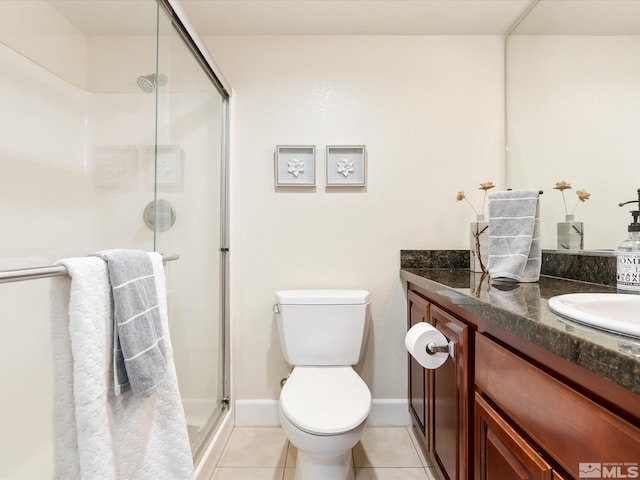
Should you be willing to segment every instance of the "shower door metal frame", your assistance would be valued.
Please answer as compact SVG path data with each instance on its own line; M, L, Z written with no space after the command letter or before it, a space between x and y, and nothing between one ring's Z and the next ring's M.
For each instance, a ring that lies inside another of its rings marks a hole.
M222 422L230 407L230 323L229 306L230 302L229 281L229 233L228 223L229 219L228 202L229 167L230 113L229 104L232 90L230 85L209 54L183 9L178 0L157 0L160 6L171 20L172 24L213 84L222 96L221 169L221 210L220 215L221 229L220 250L221 260L220 264L221 272L221 300L220 313L222 321L221 330L221 336L223 340L222 371L223 376L221 397L222 401L222 408L219 414L193 455L194 465L198 464L203 457L209 442Z

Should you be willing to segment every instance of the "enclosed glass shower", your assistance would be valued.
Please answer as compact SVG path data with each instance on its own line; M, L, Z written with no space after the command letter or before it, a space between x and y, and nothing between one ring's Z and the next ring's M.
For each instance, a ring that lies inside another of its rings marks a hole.
M228 412L227 173L228 87L198 48L169 0L91 0L3 0L0 4L0 308L0 320L4 333L0 337L0 374L3 380L3 393L0 397L0 478L52 478L52 406L54 378L49 323L49 278L20 277L24 269L50 266L59 258L83 256L94 251L113 248L153 250L179 258L166 264L169 317L175 361L194 457L197 462L217 425Z

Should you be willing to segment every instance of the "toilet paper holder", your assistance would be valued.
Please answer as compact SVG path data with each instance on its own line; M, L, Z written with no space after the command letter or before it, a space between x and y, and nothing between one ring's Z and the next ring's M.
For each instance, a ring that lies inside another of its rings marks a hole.
M439 353L447 353L452 357L450 358L455 358L454 354L455 350L454 342L449 341L447 345L438 345L433 342L428 343L425 348L427 354L432 355Z

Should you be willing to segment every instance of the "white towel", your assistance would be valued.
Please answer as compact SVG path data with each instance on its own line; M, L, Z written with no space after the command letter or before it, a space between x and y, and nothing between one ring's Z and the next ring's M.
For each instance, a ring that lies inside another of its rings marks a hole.
M541 265L540 231L539 224L539 191L534 190L513 191L497 192L489 195L489 254L488 269L491 279L503 279L508 281L525 282L535 282L539 280Z
M151 253L166 343L167 365L167 379L151 397L134 397L131 391L115 397L112 382L112 339L111 296L105 261L96 257L66 259L59 262L67 268L71 277L57 277L52 280L52 325L54 365L56 377L54 407L54 479L153 479L182 480L193 479L193 464L182 404L178 387L168 325L164 272L160 254Z

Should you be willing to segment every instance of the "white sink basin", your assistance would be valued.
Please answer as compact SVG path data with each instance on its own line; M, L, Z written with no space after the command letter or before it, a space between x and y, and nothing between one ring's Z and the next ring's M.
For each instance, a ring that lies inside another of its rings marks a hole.
M640 295L605 293L577 293L556 296L549 299L548 304L551 311L568 319L589 325L593 327L613 332L640 338Z

